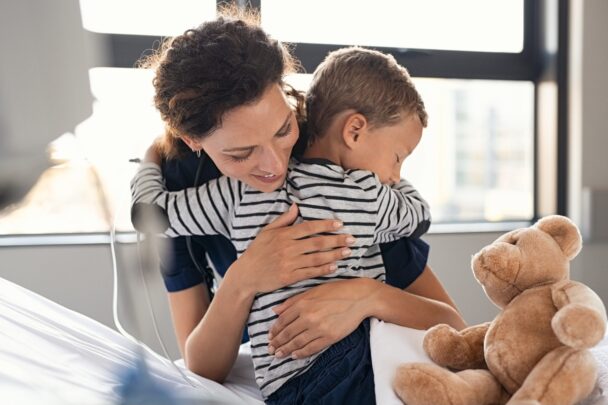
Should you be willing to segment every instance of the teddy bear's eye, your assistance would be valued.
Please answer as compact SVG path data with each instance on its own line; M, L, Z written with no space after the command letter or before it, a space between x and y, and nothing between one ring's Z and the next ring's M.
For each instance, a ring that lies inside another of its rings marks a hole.
M519 239L519 235L518 232L514 232L512 233L505 236L507 236L504 241L507 243L514 245L516 244Z

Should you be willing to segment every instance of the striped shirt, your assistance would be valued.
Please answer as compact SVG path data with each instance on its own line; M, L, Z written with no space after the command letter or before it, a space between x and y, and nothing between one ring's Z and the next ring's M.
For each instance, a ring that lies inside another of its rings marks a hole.
M224 235L232 241L240 257L263 227L283 213L295 202L300 210L297 222L319 219L339 219L345 225L340 231L354 236L357 240L351 247L352 255L338 262L338 269L330 275L308 279L268 293L257 294L250 311L247 325L250 338L256 380L265 399L291 378L303 373L309 368L320 353L303 359L276 358L268 353L268 332L277 315L271 309L290 297L325 282L360 277L366 277L384 281L385 273L379 243L385 243L407 236L419 236L427 230L430 223L429 205L406 179L393 186L382 185L374 173L362 170L346 170L339 166L325 161L321 163L303 163L292 160L289 165L285 183L272 193L262 193L239 181L226 177L212 180L199 187L170 193L165 189L160 168L152 163L142 164L131 183L133 204L153 204L160 207L168 219L165 234L171 237L182 235Z

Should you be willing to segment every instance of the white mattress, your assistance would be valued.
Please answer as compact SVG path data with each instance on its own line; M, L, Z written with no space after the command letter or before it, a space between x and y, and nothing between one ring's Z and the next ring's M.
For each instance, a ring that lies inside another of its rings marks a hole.
M145 347L141 350L127 338L113 330L85 316L70 310L15 284L0 278L0 395L4 404L115 404L121 401L121 387L127 375L133 372L137 359L144 355L149 370L150 386L161 389L186 403L223 404L264 404L253 377L253 369L248 345L242 346L236 363L226 383L222 385L195 375L184 368L182 362L178 365L188 377L190 384L169 361Z

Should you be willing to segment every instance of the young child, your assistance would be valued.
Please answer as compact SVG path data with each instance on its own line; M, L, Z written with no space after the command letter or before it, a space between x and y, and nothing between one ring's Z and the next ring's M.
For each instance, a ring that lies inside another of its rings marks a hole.
M299 221L317 219L335 218L343 223L345 231L356 238L351 247L350 256L339 262L334 272L325 276L303 281L269 293L257 295L252 306L247 325L250 338L256 379L264 397L270 403L296 403L286 383L306 376L308 386L315 386L316 377L326 379L319 368L344 360L352 345L337 352L339 342L327 351L305 358L279 358L268 352L268 332L273 320L278 317L271 309L294 295L327 281L358 277L366 277L384 281L385 272L378 244L388 242L407 236L418 237L427 231L430 223L429 206L411 184L400 178L401 164L416 148L428 119L424 105L406 70L391 57L378 52L359 48L348 48L332 52L316 71L307 98L309 143L302 158L290 162L285 182L275 191L264 193L224 176L201 187L170 193L164 189L160 169L155 163L143 163L132 182L133 203L153 203L164 209L170 222L165 235L221 234L232 240L240 256L262 228L295 203L299 209ZM356 344L370 345L368 340ZM366 335L364 327L358 335Z

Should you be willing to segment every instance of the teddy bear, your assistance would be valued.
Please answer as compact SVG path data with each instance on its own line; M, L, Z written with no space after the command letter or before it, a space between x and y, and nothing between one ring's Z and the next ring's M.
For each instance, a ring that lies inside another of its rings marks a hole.
M566 217L554 215L542 218L532 226L508 232L473 256L471 269L487 296L501 310L493 321L469 327L459 331L443 323L428 330L423 341L423 348L434 363L413 363L401 365L397 370L393 383L394 392L408 405L428 405L543 404L548 405L575 404L590 394L597 378L597 365L589 349L601 341L606 333L606 311L601 299L587 285L569 279L569 263L579 252L582 246L582 238L576 225Z

